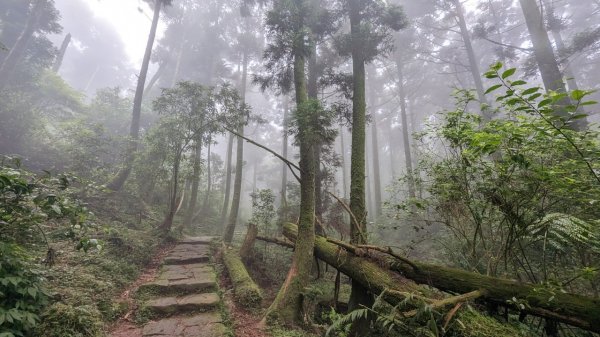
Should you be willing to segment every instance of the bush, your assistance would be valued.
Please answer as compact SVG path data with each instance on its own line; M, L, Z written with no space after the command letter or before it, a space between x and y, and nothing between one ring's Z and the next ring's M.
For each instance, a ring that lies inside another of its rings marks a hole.
M47 302L47 295L41 287L42 278L29 262L29 258L19 246L0 242L0 336L4 337L23 336L34 328L39 321L38 315Z

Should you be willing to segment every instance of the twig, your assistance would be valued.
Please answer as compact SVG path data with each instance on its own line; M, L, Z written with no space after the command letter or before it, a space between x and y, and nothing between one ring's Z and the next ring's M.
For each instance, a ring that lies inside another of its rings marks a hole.
M486 293L482 290L477 290L471 292L460 295L447 298L431 303L430 306L433 309L441 309L448 306L453 305L459 304L464 302L476 299L484 295ZM414 317L418 312L418 310L411 310L411 311L401 314L405 317Z
M366 238L363 232L359 222L358 220L347 204L340 198L334 194L329 191L326 192L336 199L341 206L348 212L352 219L352 221L357 230L364 241L366 241Z
M295 169L302 172L299 166L288 160L279 154L265 146L254 141L224 126L224 129L236 136L241 138L254 145L267 151L285 163L289 167L291 172L297 180L299 182L301 182L301 178L298 176L294 170Z

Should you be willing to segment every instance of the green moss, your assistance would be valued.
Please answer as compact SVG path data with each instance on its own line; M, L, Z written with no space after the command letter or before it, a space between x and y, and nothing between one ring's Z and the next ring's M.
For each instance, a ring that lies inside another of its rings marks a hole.
M522 327L501 322L491 317L478 312L470 308L460 312L450 325L447 336L454 337L508 337L531 336L531 332Z
M76 307L61 303L54 303L42 314L42 323L36 328L36 336L53 337L99 337L104 336L103 327L104 325L101 319L102 315L95 306L87 305Z
M245 266L236 252L225 250L223 254L223 259L234 288L234 299L241 305L247 308L256 308L260 306L263 298L261 290L251 278Z

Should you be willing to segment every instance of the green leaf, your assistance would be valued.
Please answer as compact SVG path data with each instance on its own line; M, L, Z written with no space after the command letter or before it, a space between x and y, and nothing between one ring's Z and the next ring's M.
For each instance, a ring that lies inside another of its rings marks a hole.
M538 108L541 108L548 105L552 103L554 101L551 99L545 99L541 101L538 104Z
M588 101L584 102L581 102L580 104L581 106L594 105L598 104L598 102L596 101Z
M511 76L516 72L516 68L512 68L503 72L501 76L503 80Z
M540 90L540 88L538 87L535 87L527 89L522 92L522 95L528 95L533 94Z
M510 82L511 85L516 86L523 85L527 84L527 82L522 80L516 80L518 81Z
M579 101L584 97L589 94L589 92L582 90L572 90L570 94L571 98L576 101Z
M500 84L496 84L498 85L495 85L486 90L485 93L486 95L502 87L504 85Z

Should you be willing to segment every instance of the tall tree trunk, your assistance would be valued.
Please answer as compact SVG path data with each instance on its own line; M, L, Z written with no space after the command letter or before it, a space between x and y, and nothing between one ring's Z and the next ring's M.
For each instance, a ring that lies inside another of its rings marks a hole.
M11 76L19 61L22 57L27 48L28 43L34 34L43 11L43 6L44 0L32 0L32 9L28 16L27 21L23 30L16 41L14 45L10 50L8 54L0 66L0 91L2 91L11 79Z
M375 220L380 219L383 213L382 210L382 193L380 171L379 144L378 140L377 117L373 114L373 120L371 126L371 141L373 157L373 172L374 194L374 200Z
M209 213L210 207L210 200L212 192L212 183L211 160L211 144L212 142L210 136L207 151L207 188L205 198L203 205L203 212L205 215Z
M226 162L225 185L224 199L221 214L221 219L220 224L222 224L224 229L226 225L225 220L226 220L229 207L231 188L232 164L232 155L233 149L234 135L230 133L229 135L228 142L226 157L227 157Z
M347 171L347 167L345 139L344 135L345 131L343 126L340 126L339 130L340 136L340 146L341 164L343 184L343 196L344 198L348 198L348 188L347 184L348 182Z
M521 6L530 35L535 57L539 68L544 85L547 91L553 91L565 93L566 89L561 72L552 47L541 13L535 0L520 0ZM588 123L584 118L574 121L571 127L575 129L584 129ZM569 114L566 110L558 108L555 115L565 118L569 118ZM572 103L568 97L559 102L559 106L566 106Z
M241 195L243 164L243 140L241 137L237 137L236 168L232 203L227 226L224 235L224 241L227 245L231 244L234 234L238 218ZM244 135L244 117L242 109L245 104L247 84L248 60L248 56L245 50L242 57L242 68L241 91L242 105L240 108L240 113L237 134Z
M289 325L302 323L302 298L309 281L313 260L315 233L314 218L315 208L315 174L314 137L318 136L313 132L315 120L314 112L309 110L307 87L305 73L304 39L297 38L292 52L294 59L294 80L296 97L298 130L297 140L299 144L301 189L300 212L297 238L290 268L286 278L274 301L268 309L266 317ZM298 9L303 8L302 0L294 0L293 4ZM306 27L304 23L300 23L298 34Z
M361 10L363 6L360 0L348 0L349 7L350 31L352 42L353 88L352 128L351 165L351 175L350 208L356 219L358 224L351 223L351 243L360 244L366 243L367 239L365 235L367 231L366 226L365 181L366 117L366 101L365 82L366 78L365 61L362 56L360 37L362 33ZM370 307L373 303L373 297L363 285L353 279L349 305L349 311L365 306ZM369 328L369 320L361 319L352 324L351 335L358 337L367 335Z
M181 64L184 52L185 44L186 29L184 31L180 45L178 49L177 57L172 79L171 82L171 86L174 87L178 81L179 75L181 68ZM209 74L209 78L211 77Z
M58 72L62 65L62 63L68 47L71 41L71 37L72 37L70 33L68 33L65 37L62 43L55 61L52 70L56 73Z
M193 171L191 189L190 197L190 201L187 209L185 218L184 225L189 226L191 225L194 217L195 211L197 204L199 185L200 181L201 169L201 161L202 143L201 139L197 139L194 145L193 156Z
M181 150L178 150L174 160L172 178L172 187L169 195L170 199L168 212L162 225L161 224L161 229L164 233L168 233L171 229L177 208L178 201L177 200L178 191L179 173L181 158Z
M137 152L140 127L141 111L144 88L155 38L161 10L162 0L154 0L154 14L145 52L137 84L134 101L130 131L130 138L124 166L113 180L107 186L110 190L117 191L121 190L131 171L133 165L135 153Z
M400 105L400 109L402 129L403 144L404 150L406 171L408 182L409 198L414 199L416 195L415 190L415 186L413 172L413 166L412 168L413 161L411 152L409 124L408 119L405 88L404 85L403 64L401 60L397 58L396 63L398 78L398 82Z
M286 164L282 162L281 191L280 220L280 224L283 224L283 222L287 221L287 192L288 172L288 168ZM286 94L283 98L283 108L284 112L283 121L283 133L282 150L282 154L283 158L287 160L288 156L288 130L289 108L289 98Z
M153 76L144 90L144 93L149 93L160 78L162 75L164 71L166 66L166 62L160 62L159 67L156 72Z
M482 75L479 68L479 62L474 50L469 32L464 15L464 9L459 0L453 0L455 8L455 11L460 29L461 35L466 49L469 62L469 69L472 75L475 85L480 103L488 105L485 95L485 91L481 77ZM482 112L482 116L486 118L490 117L484 109Z
M320 137L315 141L314 148L315 170L315 212L316 216L319 220L322 218L323 208L323 199L322 182L323 178L321 172L321 161L322 141ZM314 100L318 100L318 81L317 56L317 47L315 42L311 46L311 52L308 58L308 81L307 85L308 97ZM319 226L317 226L317 230L318 234L324 234ZM313 8L319 5L313 0L312 3Z

